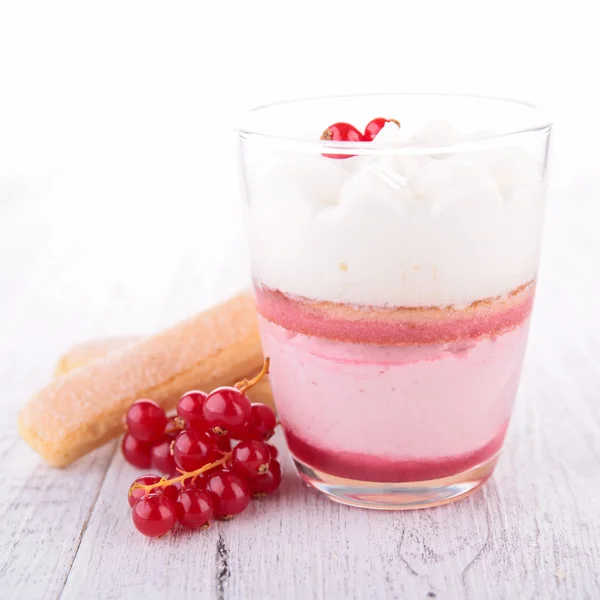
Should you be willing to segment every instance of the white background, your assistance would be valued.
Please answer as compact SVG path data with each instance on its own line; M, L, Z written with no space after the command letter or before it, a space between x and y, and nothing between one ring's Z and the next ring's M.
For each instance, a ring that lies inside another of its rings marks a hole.
M597 30L588 1L440 1L407 2L146 2L4 2L0 4L0 184L26 177L53 184L50 216L69 233L77 226L94 236L127 235L132 225L145 221L151 232L173 233L175 225L184 226L181 212L200 204L204 224L212 204L237 202L234 136L231 131L241 110L279 98L362 91L462 91L511 96L541 104L555 119L560 136L586 144L600 117L596 62L600 54ZM590 145L579 159L582 171L592 168Z

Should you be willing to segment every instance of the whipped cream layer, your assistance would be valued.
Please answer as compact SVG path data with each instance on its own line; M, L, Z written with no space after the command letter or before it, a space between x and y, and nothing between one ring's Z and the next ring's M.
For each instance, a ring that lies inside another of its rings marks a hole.
M360 305L418 307L427 306L466 306L480 299L502 296L536 278L544 203L542 168L523 147L505 146L439 156L389 154L336 160L320 156L286 156L255 176L251 183L247 217L254 276L257 283L293 296ZM447 123L432 123L411 137L391 122L378 135L374 144L393 147L420 140L447 144L459 139Z

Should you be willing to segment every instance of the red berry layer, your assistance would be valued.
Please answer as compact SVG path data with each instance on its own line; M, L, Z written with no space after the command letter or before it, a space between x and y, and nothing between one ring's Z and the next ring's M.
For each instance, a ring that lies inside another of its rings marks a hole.
M334 452L319 448L306 442L287 428L285 433L290 452L295 458L309 466L333 476L363 481L374 482L397 483L427 481L455 475L473 468L491 458L499 452L506 434L508 422L505 422L496 436L482 448L462 455L454 456L444 456L428 459L404 459L343 452Z
M291 331L332 340L361 344L390 345L407 345L439 343L496 336L512 329L524 321L531 313L536 283L531 282L514 290L504 297L484 299L475 302L463 309L430 307L417 308L407 307L364 307L292 297L280 291L257 285L255 289L257 309L264 318Z

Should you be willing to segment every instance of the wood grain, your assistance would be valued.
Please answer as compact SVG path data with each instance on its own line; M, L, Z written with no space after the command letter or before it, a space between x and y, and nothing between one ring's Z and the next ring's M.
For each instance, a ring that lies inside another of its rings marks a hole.
M150 273L134 264L120 270L118 252L125 253L129 239L114 240L118 251L60 228L39 209L39 199L22 191L0 205L0 400L2 410L0 420L0 598L42 599L193 598L238 600L255 599L526 599L594 599L600 597L600 337L597 224L600 220L599 175L588 174L585 185L576 179L576 165L565 157L552 189L538 296L522 383L506 446L494 477L483 490L461 502L431 510L405 513L377 513L335 505L300 485L286 457L283 488L277 496L254 504L243 516L198 533L179 532L159 540L148 540L133 532L125 495L136 474L111 444L60 472L44 466L16 435L16 415L21 402L51 377L55 358L76 341L100 336L142 334L174 322L233 293L247 281L241 226L230 203L210 209L215 228L227 222L226 252L211 252L197 245L191 228L184 239L174 236L169 259L156 264ZM20 235L26 224L35 235L35 244Z

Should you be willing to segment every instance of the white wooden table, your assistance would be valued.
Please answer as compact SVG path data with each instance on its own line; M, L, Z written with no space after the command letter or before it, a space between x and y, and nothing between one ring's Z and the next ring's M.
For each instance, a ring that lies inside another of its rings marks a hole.
M230 522L217 523L205 532L179 532L159 540L148 540L134 532L125 493L138 472L124 461L113 442L62 471L49 468L19 439L16 427L17 410L30 394L50 378L56 357L76 341L106 335L151 332L225 297L247 283L247 267L235 193L198 203L199 189L178 187L172 197L146 172L144 190L135 188L136 171L123 174L118 185L107 186L97 179L81 194L85 174L53 175L49 181L25 177L0 180L0 598L39 599L193 598L212 599L408 599L599 598L600 594L600 258L600 178L593 162L573 157L574 146L561 146L558 136L537 305L519 399L504 452L494 477L481 491L456 504L425 511L401 513L370 512L336 505L302 487L285 457L284 482L278 496L252 504L247 512ZM281 436L276 441L286 457Z

